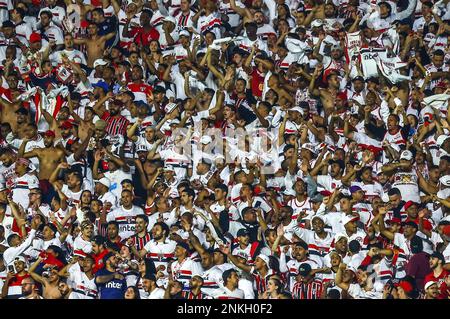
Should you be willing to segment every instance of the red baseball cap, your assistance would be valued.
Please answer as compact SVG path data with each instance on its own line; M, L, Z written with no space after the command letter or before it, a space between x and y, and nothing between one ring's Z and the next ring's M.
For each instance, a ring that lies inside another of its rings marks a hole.
M418 205L418 203L414 202L410 200L406 202L404 206L405 210L406 210L412 206L413 205L419 206Z
M407 281L402 281L394 286L399 287L401 287L406 293L410 293L413 289L413 286Z
M66 129L71 129L73 126L71 122L69 121L64 121L59 127L59 128Z
M445 82L441 81L439 82L434 86L437 87L445 89L447 86Z
M55 137L55 132L51 130L47 130L44 134L44 136L51 137Z
M390 223L396 223L401 224L401 219L397 217L395 217L387 221Z
M30 37L29 42L31 43L40 42L42 39L41 35L38 33L35 32L30 35Z
M445 236L450 236L450 225L447 225L443 227L442 232Z

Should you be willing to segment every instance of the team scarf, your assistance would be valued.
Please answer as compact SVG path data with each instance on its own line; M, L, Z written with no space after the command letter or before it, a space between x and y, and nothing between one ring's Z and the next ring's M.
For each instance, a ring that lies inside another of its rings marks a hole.
M68 86L61 86L53 89L47 94L44 93L42 89L38 89L37 87L32 87L17 98L23 101L29 100L33 102L36 111L35 118L35 123L38 124L42 116L41 108L39 106L41 105L44 110L51 114L55 120L61 108L65 101L65 97L69 94Z
M375 57L376 64L379 69L384 76L393 84L406 80L411 81L411 76L407 76L400 74L398 70L403 67L407 65L407 63L402 63L399 57L389 58L381 56Z
M345 55L346 61L349 65L351 60L352 61L354 57L359 55L359 51L362 46L362 42L360 32L358 31L359 32L348 33L346 34L345 39L346 46Z

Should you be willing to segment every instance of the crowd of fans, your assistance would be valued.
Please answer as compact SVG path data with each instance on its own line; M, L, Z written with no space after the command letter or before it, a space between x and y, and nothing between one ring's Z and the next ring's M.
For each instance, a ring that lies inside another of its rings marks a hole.
M450 71L450 0L413 0L166 0L5 0L0 3L0 292L4 299L448 299L450 291Z

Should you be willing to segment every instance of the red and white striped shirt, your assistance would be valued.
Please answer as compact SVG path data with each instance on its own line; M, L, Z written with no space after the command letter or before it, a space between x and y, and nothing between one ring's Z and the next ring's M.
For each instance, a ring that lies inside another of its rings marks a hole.
M292 290L292 295L293 299L320 299L323 287L323 283L321 279L314 278L311 282L306 284L302 282L296 282Z
M125 117L121 115L113 117L111 116L109 112L105 112L102 117L103 121L104 120L109 123L108 124L106 128L106 132L112 136L117 135L126 135L126 130L129 123L129 122Z

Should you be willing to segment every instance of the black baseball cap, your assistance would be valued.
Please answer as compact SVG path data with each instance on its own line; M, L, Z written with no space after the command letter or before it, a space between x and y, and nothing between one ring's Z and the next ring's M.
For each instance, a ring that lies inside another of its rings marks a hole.
M418 225L413 221L408 221L406 222L405 222L403 226L406 227L404 226L409 226L415 228L417 231L418 229Z
M437 251L433 252L430 256L430 258L437 258L442 261L442 264L445 264L446 263L445 258L442 253L441 253Z
M163 87L163 86L157 85L159 86L154 87L153 92L155 94L160 93L164 93L166 92L166 88Z
M8 20L6 22L5 20L2 24L2 28L8 28L6 27L15 28L15 26L13 22Z
M345 164L343 160L330 160L329 163L330 165L335 163L339 165L341 169L345 169Z
M303 263L298 269L298 274L304 277L308 275L309 275L312 270L311 266L309 264L305 263Z
M249 231L248 233L247 229L239 229L237 233L237 237L244 236L245 236L249 235Z
M115 254L110 252L106 254L102 259L103 263L106 264L107 260L110 258L115 256Z
M352 81L359 81L357 80L364 82L364 78L361 76L357 76L353 78Z
M29 112L25 107L21 107L15 111L16 114L20 114L27 115L29 114Z

